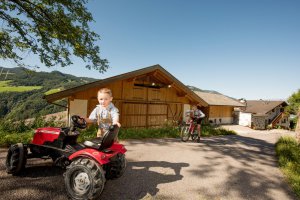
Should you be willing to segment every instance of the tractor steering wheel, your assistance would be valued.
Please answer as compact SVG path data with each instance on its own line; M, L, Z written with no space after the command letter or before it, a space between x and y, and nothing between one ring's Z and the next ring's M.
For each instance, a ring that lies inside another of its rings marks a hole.
M72 117L71 115L71 120L74 126L79 128L82 129L86 128L87 126L86 120L83 118L77 115L73 115Z

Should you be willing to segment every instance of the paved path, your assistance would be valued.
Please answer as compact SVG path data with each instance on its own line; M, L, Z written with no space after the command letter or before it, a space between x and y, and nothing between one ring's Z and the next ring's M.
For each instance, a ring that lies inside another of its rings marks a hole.
M262 132L259 136L259 132L245 129L249 132L238 130L242 134L235 136L231 136L204 138L200 144L191 142L184 143L177 139L131 140L124 142L128 150L127 154L128 164L125 174L119 179L107 181L101 199L108 200L142 199L185 200L232 200L247 199L282 200L297 199L291 191L278 167L274 153L274 141L282 134L294 134L290 132ZM6 149L0 149L0 199L28 199L32 200L39 199L48 199L63 200L68 199L64 193L63 170L51 167L51 162L43 161L39 163L30 161L25 174L21 177L13 177L5 173L4 164ZM225 126L229 129L242 129L237 126Z

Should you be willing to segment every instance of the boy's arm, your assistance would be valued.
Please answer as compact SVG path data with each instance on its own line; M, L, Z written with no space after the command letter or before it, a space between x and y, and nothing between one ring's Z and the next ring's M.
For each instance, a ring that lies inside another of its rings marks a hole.
M88 118L84 118L87 123L91 124L92 123L96 123L96 120L95 120Z
M87 123L91 124L92 123L97 123L97 108L95 108L91 113L88 118L83 118L85 119Z
M119 122L119 110L116 108L114 108L111 112L112 119L112 123L113 125L117 125L117 126L121 127L121 124Z
M205 114L200 110L199 109L200 114L200 118L204 118L205 116Z

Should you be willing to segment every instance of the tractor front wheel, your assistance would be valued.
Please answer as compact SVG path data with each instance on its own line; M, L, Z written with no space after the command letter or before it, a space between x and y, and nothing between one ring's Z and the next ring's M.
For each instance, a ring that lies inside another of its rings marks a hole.
M88 199L91 200L95 199L99 199L104 187L106 179L105 178L105 173L101 166L93 160L88 158L79 158L71 163L67 168L67 170L64 176L65 185L67 192L68 196L72 199L80 200L84 200Z

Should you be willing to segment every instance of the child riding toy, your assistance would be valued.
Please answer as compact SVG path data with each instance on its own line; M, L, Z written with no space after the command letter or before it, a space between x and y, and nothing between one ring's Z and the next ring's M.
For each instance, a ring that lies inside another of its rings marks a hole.
M56 166L59 166L66 170L64 177L65 185L68 196L74 199L98 199L104 187L106 179L110 179L117 178L123 175L126 167L126 161L125 156L126 148L121 144L114 141L118 134L119 128L117 125L112 125L102 138L96 138L85 142L82 144L76 142L79 135L77 128L82 129L86 128L86 121L82 118L74 114L71 118L71 126L64 128L56 128L52 127L38 128L35 132L32 142L29 144L18 143L10 146L6 160L6 172L13 175L17 175L21 173L25 167L27 159L34 158L43 158L41 159L52 158Z

